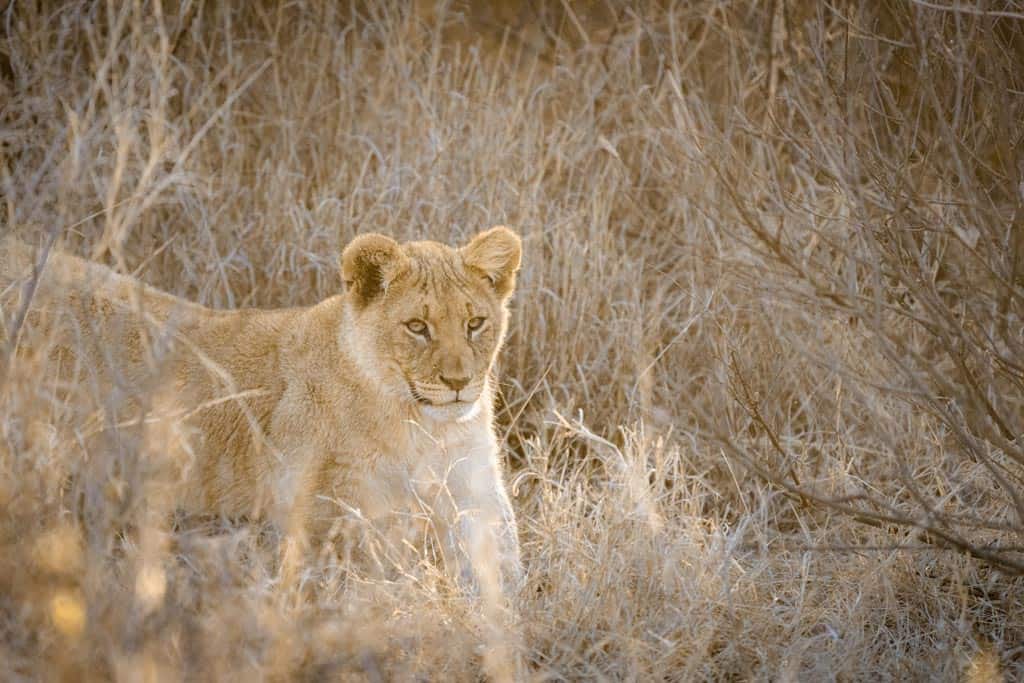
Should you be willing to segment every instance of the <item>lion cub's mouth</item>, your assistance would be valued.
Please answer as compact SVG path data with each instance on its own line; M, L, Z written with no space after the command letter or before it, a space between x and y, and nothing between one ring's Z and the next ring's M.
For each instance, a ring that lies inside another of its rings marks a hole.
M478 394L471 398L460 396L460 393L471 393L469 392L455 392L455 398L445 401L439 401L433 400L427 396L410 380L406 379L410 394L416 403L425 409L430 408L440 410L447 409L457 411L465 411L472 408L477 402L479 398Z
M461 423L472 419L480 413L480 401L473 401L455 400L444 404L429 403L421 405L420 411L425 416L436 421Z
M412 395L417 404L436 407L461 406L468 406L476 401L473 401L462 398L458 398L444 402L435 402L425 397L417 391L412 390Z

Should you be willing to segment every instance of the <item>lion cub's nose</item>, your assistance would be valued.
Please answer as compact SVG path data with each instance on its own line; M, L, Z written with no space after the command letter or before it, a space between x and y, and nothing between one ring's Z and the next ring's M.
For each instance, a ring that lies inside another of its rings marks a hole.
M466 387L470 381L470 377L449 378L442 375L439 378L443 383L456 392Z

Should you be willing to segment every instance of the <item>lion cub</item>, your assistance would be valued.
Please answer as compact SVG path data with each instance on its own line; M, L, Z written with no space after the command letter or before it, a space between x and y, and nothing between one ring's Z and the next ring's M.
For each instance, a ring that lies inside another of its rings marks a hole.
M515 517L503 483L501 460L493 426L493 364L504 339L521 253L520 238L506 227L494 227L457 249L431 241L400 243L379 234L361 234L342 251L340 266L346 292L304 309L218 311L188 302L73 256L52 251L35 287L30 324L57 332L70 321L79 333L63 335L69 350L86 363L111 366L111 372L129 382L153 375L153 338L172 339L159 368L173 378L171 400L189 410L187 450L193 458L180 506L200 511L269 517L292 539L323 535L344 509L371 520L426 501L448 565L462 580L475 581L482 566L499 570L504 586L517 583L521 574ZM25 244L8 239L0 247L0 291L30 291L10 285L31 278L36 254Z

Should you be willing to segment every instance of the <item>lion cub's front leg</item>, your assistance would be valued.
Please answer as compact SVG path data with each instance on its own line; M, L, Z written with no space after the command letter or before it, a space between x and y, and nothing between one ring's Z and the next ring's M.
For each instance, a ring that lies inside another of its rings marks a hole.
M506 491L496 451L489 448L484 452L472 453L454 462L446 480L448 500L435 509L435 519L441 532L446 564L465 589L475 593L511 596L519 590L523 576L515 515Z
M268 518L276 528L280 538L279 555L279 576L281 589L287 592L298 585L312 545L311 534L315 532L313 521L318 482L317 477L322 460L319 456L321 450L314 444L297 445L292 441L282 439L285 446L276 456L272 465L268 469L269 481L265 483L269 493Z

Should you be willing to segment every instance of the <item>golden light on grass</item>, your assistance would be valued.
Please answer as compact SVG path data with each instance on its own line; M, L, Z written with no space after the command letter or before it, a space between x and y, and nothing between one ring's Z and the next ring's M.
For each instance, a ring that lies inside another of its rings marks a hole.
M135 583L135 591L137 599L144 610L148 612L158 608L163 602L167 588L167 577L164 568L158 564L151 562L143 562L137 573Z
M32 550L32 557L37 568L49 573L76 576L82 571L84 559L83 554L83 543L80 533L70 524L62 523L46 531L35 539Z
M80 593L76 590L62 589L54 593L49 601L49 616L56 629L68 638L76 638L81 635L86 623L86 608Z
M501 362L497 422L514 496L527 577L507 612L488 574L476 605L450 587L436 541L419 548L392 543L340 500L332 545L297 552L282 589L278 530L260 516L262 500L235 518L206 517L164 485L192 466L194 425L162 410L173 378L128 376L76 363L74 348L91 340L88 324L63 342L39 332L37 319L75 301L21 311L22 282L0 285L0 680L47 679L59 659L72 681L151 672L198 680L479 680L480 676L549 680L1024 680L1024 367L1024 233L1020 159L1024 96L1024 18L1007 3L965 2L530 2L96 2L0 3L0 235L76 253L213 308L305 306L339 293L338 250L361 231L456 243L485 226L508 223L524 236L523 266ZM145 351L156 359L174 331L155 327Z

